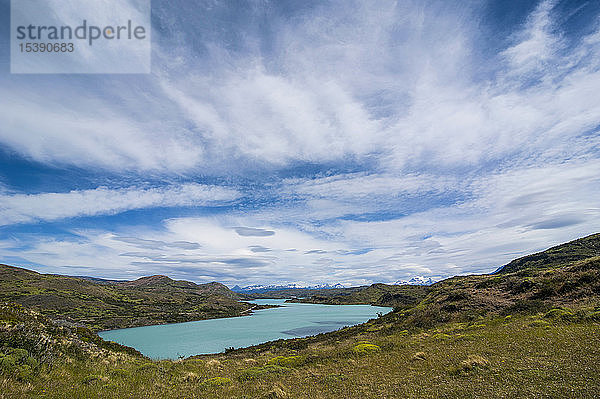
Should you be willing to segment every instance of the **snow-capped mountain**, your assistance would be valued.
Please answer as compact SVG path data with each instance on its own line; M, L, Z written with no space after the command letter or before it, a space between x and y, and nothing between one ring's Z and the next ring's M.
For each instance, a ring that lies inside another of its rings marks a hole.
M400 280L393 283L393 285L430 285L434 283L435 282L432 278L428 277L419 276L415 276L408 280Z
M296 283L288 283L290 284L278 285L253 285L242 287L236 285L230 289L235 292L246 292L266 291L275 290L298 289L324 289L345 288L345 286L341 284L337 283L332 285L327 283L314 285L304 285Z
M324 284L320 284L309 287L309 288L314 289L326 289L343 288L347 288L344 285L339 283L331 285L326 283Z

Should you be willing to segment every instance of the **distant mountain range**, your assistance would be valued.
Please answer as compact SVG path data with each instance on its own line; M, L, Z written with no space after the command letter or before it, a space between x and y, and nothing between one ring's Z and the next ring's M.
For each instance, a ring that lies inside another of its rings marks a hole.
M295 290L311 290L334 289L341 289L351 287L340 283L332 284L327 283L312 285L304 285L296 283L289 283L287 284L280 285L275 284L271 285L251 285L243 287L236 285L230 289L233 291L244 294L260 294L272 291ZM400 280L388 285L430 285L435 282L431 277L415 276L408 280Z
M244 287L240 287L239 285L235 285L231 290L238 293L262 293L270 291L292 290L296 289L300 290L313 289L332 289L345 288L347 287L339 283L334 285L326 284L319 284L311 286L306 286L295 283L289 283L291 284L279 285L252 285Z
M431 285L436 282L430 277L416 276L408 280L400 280L392 284L395 285Z

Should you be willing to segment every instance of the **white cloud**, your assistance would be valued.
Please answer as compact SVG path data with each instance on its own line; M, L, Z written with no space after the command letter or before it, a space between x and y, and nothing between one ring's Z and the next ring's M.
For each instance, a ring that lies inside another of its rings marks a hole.
M298 161L319 162L372 159L393 175L405 170L429 170L441 167L461 168L513 158L562 154L563 158L589 145L585 142L573 149L572 140L600 123L600 106L594 100L600 86L600 45L597 30L568 49L562 47L560 28L552 25L553 2L542 2L514 38L514 43L491 60L480 59L474 50L481 39L471 23L481 17L475 9L459 10L442 5L388 2L324 5L293 21L272 20L275 37L269 55L261 54L259 45L247 45L246 51L233 52L216 42L205 43L213 69L202 66L206 59L193 53L170 49L160 37L155 41L158 66L152 77L118 81L99 87L92 82L83 88L95 94L92 101L77 87L61 81L61 91L48 90L41 99L37 87L6 85L7 94L0 102L0 142L35 160L123 170L155 171L166 173L200 170L215 174L233 170L242 174L233 164L250 160L280 168ZM481 78L473 70L496 62L498 73ZM259 42L265 38L250 37L248 43ZM170 58L186 56L182 63Z
M596 160L576 160L568 163L508 170L474 178L465 185L464 201L445 204L399 218L381 221L365 221L330 219L338 210L336 199L332 199L330 208L311 209L300 204L294 209L277 207L221 216L168 219L161 227L123 228L119 231L74 231L78 238L0 241L4 255L20 256L30 262L44 264L47 271L69 273L75 265L82 273L91 269L106 276L129 278L158 273L199 281L217 280L228 283L273 283L284 282L365 284L373 282L391 282L419 275L441 278L459 274L489 272L517 257L595 232L600 224L600 208L596 200L600 195L600 162ZM362 179L348 179L346 183L350 194L363 185ZM239 225L254 232L273 231L270 235L239 235ZM365 199L359 196L356 201L347 203L350 210L358 213ZM380 189L378 194L394 196L396 188L391 185L388 194ZM349 198L341 194L342 203Z
M519 33L520 39L515 45L503 51L502 54L508 61L511 67L510 74L525 75L543 70L561 48L561 38L552 32L554 27L552 23L552 10L555 5L556 1L550 0L546 0L539 3L536 9L529 17L525 29Z
M309 180L291 179L284 182L285 189L294 194L306 195L311 197L341 200L362 201L367 197L379 196L424 195L434 193L439 193L456 188L459 183L455 177L439 177L431 175L414 173L397 176L386 174L353 173L355 174L339 175Z
M190 206L216 206L231 202L238 198L240 194L235 190L223 187L202 185L190 183L186 184L145 189L137 188L111 189L104 187L88 190L73 191L64 193L19 194L5 194L0 196L0 224L4 225L42 220L50 221L64 218L113 214L130 210L157 207Z

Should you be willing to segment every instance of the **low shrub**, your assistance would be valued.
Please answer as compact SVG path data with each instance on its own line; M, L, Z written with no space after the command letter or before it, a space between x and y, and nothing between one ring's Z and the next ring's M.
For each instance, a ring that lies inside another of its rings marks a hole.
M381 348L377 345L370 343L365 342L355 345L352 349L352 351L356 354L360 355L364 355L381 351Z
M22 380L29 378L32 374L32 373L39 365L38 361L34 358L30 356L28 351L21 348L4 347L0 349L0 373L17 379Z
M210 388L221 387L229 384L232 383L232 379L225 377L215 377L203 381L200 385L202 387L206 388Z
M569 309L563 308L553 308L544 314L544 318L550 319L558 321L571 321L575 318L575 314Z
M184 374L181 379L185 382L189 383L193 383L199 381L200 377L196 373L192 372L188 372Z
M551 324L544 320L535 320L528 325L531 327L538 327L549 328Z

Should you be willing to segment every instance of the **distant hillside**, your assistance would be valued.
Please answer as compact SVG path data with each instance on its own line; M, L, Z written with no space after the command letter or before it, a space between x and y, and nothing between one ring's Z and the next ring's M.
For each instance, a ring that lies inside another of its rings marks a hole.
M357 287L335 290L320 290L303 299L294 299L293 302L333 304L368 304L380 306L403 307L414 305L423 299L431 289L427 286L415 285L388 285L379 283L369 286Z
M45 315L86 325L95 330L119 328L206 319L210 318L236 316L241 314L251 308L250 304L239 302L240 296L219 283L197 284L186 281L176 281L164 276L151 276L132 281L114 281L106 280L96 281L89 279L43 274L12 266L0 265L0 301L15 302L37 310Z
M364 287L349 287L347 288L322 288L318 289L312 288L289 288L273 290L263 290L246 293L241 293L239 294L254 298L279 298L283 299L296 298L305 298L317 295L329 297L330 296L341 295L363 289Z
M343 284L320 284L312 286L303 286L293 283L289 284L281 285L272 284L274 285L254 285L243 287L238 286L240 285L235 285L231 290L238 293L252 295L259 294L257 295L273 293L282 291L299 293L297 292L313 291L335 289L344 288Z
M402 284L397 283L392 285L379 283L368 286L344 287L339 284L331 285L325 284L313 287L279 286L253 286L241 288L237 285L231 289L249 298L272 298L291 299L291 302L331 304L369 304L383 306L405 306L414 304L423 298L428 290L427 287L434 282L421 276L407 281Z
M539 269L556 267L564 264L597 256L600 256L600 233L598 233L553 247L545 251L519 258L500 268L495 273L501 274L510 273L525 269Z

